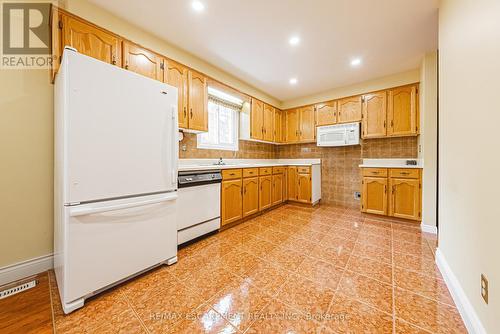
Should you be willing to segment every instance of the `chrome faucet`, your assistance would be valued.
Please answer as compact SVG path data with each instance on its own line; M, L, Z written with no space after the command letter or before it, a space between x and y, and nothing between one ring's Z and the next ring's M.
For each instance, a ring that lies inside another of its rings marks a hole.
M224 163L222 157L220 157L218 162L213 165L225 165L225 161Z

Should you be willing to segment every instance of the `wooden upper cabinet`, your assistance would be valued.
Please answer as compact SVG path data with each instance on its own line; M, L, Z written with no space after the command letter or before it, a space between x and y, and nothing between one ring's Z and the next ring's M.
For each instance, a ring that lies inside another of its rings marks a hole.
M189 69L188 74L188 120L189 128L198 131L208 131L208 100L207 81L206 77L199 73Z
M164 79L164 58L148 50L128 41L123 41L123 68L156 80L163 81Z
M302 142L307 142L314 141L316 134L315 129L316 131L315 124L315 113L314 106L308 106L300 108L300 121L299 140Z
M312 197L311 190L312 192L311 185L311 174L309 173L298 173L297 176L297 183L298 181L297 190L297 201L305 203L311 203L311 195Z
M363 102L362 107L362 138L370 138L385 137L387 132L386 129L387 111L387 92L385 91L364 95L362 99Z
M337 101L331 101L325 103L317 104L315 108L316 108L316 116L317 126L331 125L337 123Z
M264 140L264 103L256 99L252 98L251 104L250 121L250 134L251 138L259 140Z
M55 76L59 70L61 61L62 53L63 49L62 48L62 32L59 26L62 19L61 15L60 15L58 7L52 5L50 21L51 31L51 38L52 52L53 60L51 64L51 69L50 73L51 77L51 82L54 82Z
M284 201L283 200L283 174L276 174L272 176L273 189L272 187L272 204L275 205L279 204Z
M400 218L419 220L421 215L420 210L421 205L420 202L420 179L414 179L390 178L390 186L391 190L389 199L390 203L389 215Z
M342 123L357 122L361 121L362 109L362 103L361 96L351 97L342 99L338 101L338 123Z
M263 140L266 141L270 142L274 141L274 125L275 111L274 107L271 106L267 104L264 104L263 117L263 127L264 131L263 136Z
M272 176L270 175L268 176L263 176L259 177L259 211L269 208L272 204Z
M178 116L179 128L186 129L189 127L188 120L188 69L184 66L178 63L171 60L165 60L164 82L178 88Z
M418 123L419 119L418 114L418 90L417 85L400 87L389 90L388 115L388 120L389 124L388 129L388 136L405 136L418 135Z
M63 29L63 45L75 48L78 52L105 62L119 66L122 66L121 55L121 39L118 37L106 31L67 15L62 15Z
M236 180L228 180L222 182L221 201L221 226L238 220L242 218L242 182L241 178Z
M259 210L259 177L254 177L250 178L243 178L243 218L253 214L257 213Z
M362 212L370 213L374 214L387 215L387 187L388 179L384 177L364 177L362 187Z
M299 135L300 117L299 110L297 109L293 109L286 111L286 142L289 143L295 143L299 141Z
M282 112L281 110L275 109L274 126L274 141L277 143L281 143L284 141L283 137Z

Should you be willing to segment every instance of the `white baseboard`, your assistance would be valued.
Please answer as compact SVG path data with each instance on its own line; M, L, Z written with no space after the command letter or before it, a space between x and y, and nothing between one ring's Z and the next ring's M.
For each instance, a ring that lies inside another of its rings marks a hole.
M437 228L436 226L426 225L422 223L421 226L422 233L423 232L434 234L437 234Z
M448 264L442 252L438 248L436 252L436 263L441 273L450 292L460 314L469 333L474 334L486 334L486 331L472 305L467 297L458 280Z
M20 262L15 264L0 268L0 286L8 283L28 277L53 268L53 257L52 253L47 255L43 256Z

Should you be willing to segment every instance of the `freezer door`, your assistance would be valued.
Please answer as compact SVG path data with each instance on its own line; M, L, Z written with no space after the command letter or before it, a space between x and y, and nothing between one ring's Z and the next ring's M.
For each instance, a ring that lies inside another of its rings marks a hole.
M177 88L168 85L74 52L65 50L63 69L66 73L64 122L66 181L67 193L64 199L65 203L85 202L133 195L148 194L177 189L178 134L177 111Z
M66 207L66 214L68 225L68 232L66 242L67 251L64 262L65 279L63 301L69 303L126 278L145 269L175 257L177 253L176 192L163 194L81 205L73 207Z

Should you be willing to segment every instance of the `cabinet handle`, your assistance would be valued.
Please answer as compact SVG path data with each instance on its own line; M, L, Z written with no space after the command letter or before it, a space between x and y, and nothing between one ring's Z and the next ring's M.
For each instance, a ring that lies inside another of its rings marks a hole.
M112 64L115 65L116 65L116 57L117 56L113 55L112 60Z
M372 171L372 174L376 174L376 175L380 173L378 171L374 171L373 173Z
M386 128L386 121L384 121L384 128Z
M185 106L183 110L184 110L184 117L187 117L187 109Z
M407 172L401 172L401 175L408 175L411 173Z
M246 187L243 188L243 193L246 194Z
M394 127L394 123L392 119L390 125L392 127Z
M193 116L193 112L191 107L190 109L190 117L192 120Z
M393 195L396 191L396 188L393 184L392 189L392 190Z
M387 185L385 185L384 188L384 193L387 193Z

